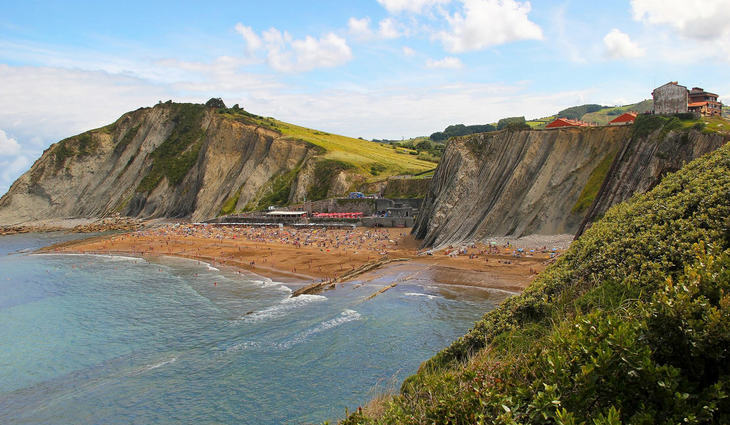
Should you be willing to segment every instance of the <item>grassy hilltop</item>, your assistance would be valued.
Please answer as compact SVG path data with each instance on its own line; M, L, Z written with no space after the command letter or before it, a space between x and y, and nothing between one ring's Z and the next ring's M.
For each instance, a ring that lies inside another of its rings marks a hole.
M241 120L261 126L278 132L293 139L303 140L322 149L324 153L323 158L344 163L354 167L375 180L392 175L405 174L416 174L436 168L436 163L418 158L415 150L402 147L393 147L375 142L338 135L303 127L277 120L273 118L254 115L237 108L220 108L219 113L232 119Z
M418 372L403 383L399 394L379 398L346 419L345 424L597 424L730 424L730 185L730 144L693 162L666 178L654 189L614 208L593 225L560 259L537 278L530 287L483 317L470 332L423 364Z

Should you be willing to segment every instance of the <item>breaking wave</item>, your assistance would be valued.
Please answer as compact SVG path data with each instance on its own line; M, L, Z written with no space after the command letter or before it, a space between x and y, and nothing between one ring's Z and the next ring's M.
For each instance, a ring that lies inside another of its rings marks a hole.
M240 320L249 323L259 322L264 320L273 319L285 316L291 312L313 302L323 301L327 299L325 296L304 294L297 297L289 297L284 299L278 304L269 307L262 310L249 313L241 317Z
M305 341L311 336L339 326L346 323L358 320L362 317L361 314L353 310L347 309L335 318L322 322L318 325L310 329L304 331L288 341L276 345L280 349L287 349L293 346L301 343Z

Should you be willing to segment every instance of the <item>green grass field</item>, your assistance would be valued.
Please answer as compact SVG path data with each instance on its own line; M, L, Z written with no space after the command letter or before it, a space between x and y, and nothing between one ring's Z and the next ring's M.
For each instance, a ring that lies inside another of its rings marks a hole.
M631 111L641 113L651 111L653 107L653 101L649 99L633 104L602 109L598 111L584 114L582 120L586 122L595 123L602 125L606 124L623 113Z
M555 120L556 116L554 114L553 116L545 117L526 121L526 124L530 126L533 129L544 129L546 125Z
M435 168L437 163L418 158L417 151L402 147L395 147L388 145L329 133L295 125L271 118L255 117L246 117L257 124L279 132L285 136L310 143L323 149L323 158L339 161L350 164L364 172L363 174L372 174L373 165L379 170L375 179L382 179L393 175L408 174L415 174Z

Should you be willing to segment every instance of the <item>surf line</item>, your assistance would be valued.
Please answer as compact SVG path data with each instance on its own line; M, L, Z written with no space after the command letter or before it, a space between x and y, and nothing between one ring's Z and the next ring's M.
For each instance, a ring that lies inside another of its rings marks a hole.
M337 284L345 282L365 273L383 266L392 262L404 261L408 261L408 258L399 258L391 259L387 257L384 257L379 260L367 263L354 270L348 272L334 279L320 282L316 282L298 289L292 293L292 297L296 297L305 294L316 294L321 292L326 289L331 289L335 288Z
M419 274L432 268L432 266L429 266L424 269L411 274L401 279L399 279L387 286L382 288L369 296L362 301L364 302L370 300L383 293L393 288L399 284L399 283L414 279Z

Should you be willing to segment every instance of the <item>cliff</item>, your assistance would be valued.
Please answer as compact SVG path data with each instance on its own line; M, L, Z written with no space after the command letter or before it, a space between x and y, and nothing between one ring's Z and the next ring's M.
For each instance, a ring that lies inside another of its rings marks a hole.
M342 421L342 425L409 424L443 423L456 424L665 424L690 423L715 424L730 423L730 405L726 396L730 387L730 239L727 222L730 215L730 145L726 145L666 176L656 187L610 209L520 294L510 298L488 313L462 337L421 365L417 373L404 380L399 392L377 397Z
M252 115L236 107L231 109L168 102L126 113L113 124L63 140L49 147L27 172L18 179L0 200L0 224L8 225L49 219L82 217L97 218L116 213L137 218L188 218L195 221L207 219L225 213L339 195L372 176L366 171L376 163L384 175L434 168L432 163L412 163L389 161L390 150L375 143L321 133ZM290 136L278 128L295 128L300 134Z
M509 236L518 237L530 234L578 234L611 206L655 186L666 173L677 170L684 164L701 155L713 151L730 139L727 134L713 133L682 125L676 125L677 121L656 117L660 122L630 126L575 128L549 130L503 131L468 136L451 140L436 171L413 232L416 238L423 239L423 245L439 247L457 243L484 240L491 236Z

